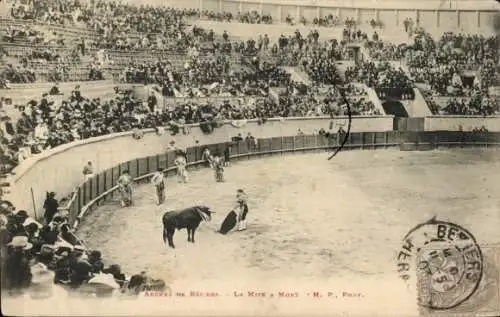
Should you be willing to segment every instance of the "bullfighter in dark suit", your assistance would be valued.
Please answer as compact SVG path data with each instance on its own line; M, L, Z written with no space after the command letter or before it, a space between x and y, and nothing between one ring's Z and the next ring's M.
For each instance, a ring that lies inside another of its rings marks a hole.
M247 226L246 220L247 212L248 214L247 196L243 189L238 189L237 192L236 197L238 205L237 204L236 210L238 210L238 231L240 231L245 230Z

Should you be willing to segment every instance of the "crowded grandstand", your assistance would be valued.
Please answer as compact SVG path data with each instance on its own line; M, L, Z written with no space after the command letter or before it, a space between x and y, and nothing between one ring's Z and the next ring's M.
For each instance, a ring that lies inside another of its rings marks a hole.
M231 28L220 33L196 24L200 20L231 23L274 25L279 23L271 15L253 11L233 13L221 11L133 5L110 1L42 1L20 0L9 3L8 16L0 20L0 50L1 172L4 179L26 160L68 143L120 132L132 131L138 137L143 129L164 129L171 135L188 134L190 124L198 124L203 133L209 134L225 122L256 120L263 125L272 118L353 116L411 115L408 104L419 105L427 115L468 115L491 116L500 112L498 96L494 88L498 86L499 36L446 32L437 37L411 19L405 19L399 29L406 35L404 41L396 42L384 37L384 22L376 20L361 21L355 17L341 17L331 14L313 19L288 15L284 18L287 27L298 27L294 32L276 37L264 33L245 38L231 35ZM91 279L113 277L108 282L125 295L136 295L145 289L164 290L165 282L149 276L147 272L122 272L119 263L108 263L99 250L88 250L75 234L57 193L48 192L45 202L43 219L37 219L3 199L1 205L2 288L13 294L21 293L33 285L33 278L49 271L54 273L50 282L89 293L85 287ZM18 92L24 87L45 87L39 83L50 83L50 89L32 94ZM88 88L93 82L110 87L106 93L94 93ZM328 35L333 28L341 31L333 38Z

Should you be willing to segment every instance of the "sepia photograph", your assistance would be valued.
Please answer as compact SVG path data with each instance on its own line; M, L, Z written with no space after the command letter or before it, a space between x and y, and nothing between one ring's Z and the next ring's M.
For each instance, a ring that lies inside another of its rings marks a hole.
M489 0L0 0L0 240L1 314L7 316L193 316L500 317L500 1Z

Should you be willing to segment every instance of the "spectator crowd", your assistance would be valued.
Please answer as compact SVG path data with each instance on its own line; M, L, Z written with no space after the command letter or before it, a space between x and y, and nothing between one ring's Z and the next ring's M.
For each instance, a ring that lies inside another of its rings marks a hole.
M487 37L482 35L473 35L446 33L436 42L431 35L421 29L417 29L414 38L414 42L406 48L406 58L410 73L416 83L423 84L427 101L433 109L433 113L490 115L499 112L498 98L489 98L489 87L498 86L498 68L500 40L498 36ZM432 97L449 96L455 97L447 102L444 107L439 107Z
M43 224L29 216L25 210L18 210L8 201L0 198L0 209L1 289L3 296L26 296L33 299L46 299L52 297L55 293L60 299L65 296L116 297L137 296L141 291L150 290L164 291L167 286L163 280L153 279L144 272L129 276L124 275L119 264L105 265L105 260L99 250L89 250L74 234L69 223L67 212L59 204L55 192L48 193L44 205L45 212Z

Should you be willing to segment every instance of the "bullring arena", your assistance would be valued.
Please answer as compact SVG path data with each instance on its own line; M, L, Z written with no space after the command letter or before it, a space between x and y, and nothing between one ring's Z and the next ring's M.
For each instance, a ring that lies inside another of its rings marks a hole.
M81 225L78 233L91 249L100 249L112 263L121 263L127 272L148 271L167 280L175 286L185 284L187 279L196 281L210 279L229 282L250 277L263 281L267 279L294 278L324 279L331 277L355 277L359 276L384 277L393 274L392 260L400 239L412 225L425 221L435 216L442 219L452 219L469 227L472 232L481 232L480 239L485 243L496 242L499 221L495 206L498 202L498 190L495 185L498 155L492 150L446 150L434 152L413 153L394 150L345 152L329 162L326 154L303 154L237 162L227 170L225 183L215 184L212 170L206 168L193 171L188 184L178 184L176 177L171 177L167 184L167 206L157 207L150 184L137 186L135 206L127 210L117 210L118 201L114 200L107 202L92 212ZM160 219L165 209L179 209L187 205L209 205L216 213L211 222L202 225L197 233L195 246L186 242L186 234L182 230L175 235L177 250L167 249L161 238L162 227ZM234 203L232 194L238 186L244 188L251 199L248 231L223 236L215 232ZM491 220L487 224L480 222L484 216ZM463 168L465 161L473 163ZM107 232L97 236L95 232ZM485 173L492 166L491 173Z
M1 185L2 307L2 311L14 315L274 315L416 316L436 313L491 316L500 315L500 191L496 182L500 171L499 24L498 4L488 0L468 1L301 1L213 0L149 1L149 8L128 0L122 5L107 0L70 2L4 1L0 4L0 79L2 151ZM175 230L175 250L162 240L165 212L180 211L193 206L208 206L213 213L208 222L200 208L172 223L199 222L193 242L187 242L187 230ZM245 230L239 230L240 222L225 236L218 231L231 209L241 213L246 202L248 210ZM152 180L160 170L165 180L166 201L158 205ZM130 174L133 203L125 208L122 204L123 172ZM231 162L223 168L224 182L216 182L217 155ZM185 165L189 176L185 183L177 174ZM205 149L209 149L211 165L206 162ZM245 200L235 193L243 188Z

